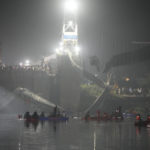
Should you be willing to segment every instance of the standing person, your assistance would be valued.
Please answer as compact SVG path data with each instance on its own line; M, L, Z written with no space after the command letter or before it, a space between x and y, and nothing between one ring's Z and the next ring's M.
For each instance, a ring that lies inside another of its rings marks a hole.
M31 116L29 112L26 112L24 115L24 119L28 120L31 119Z
M141 117L139 113L136 117L137 122L138 121L142 121L141 118Z
M97 110L97 119L100 120L100 110Z
M148 115L147 118L147 122L150 123L150 115Z
M90 116L90 115L89 111L88 111L85 116L85 120L88 120Z
M41 112L40 117L44 118L45 117L45 113L43 112Z
M32 119L39 119L39 116L36 111L35 111L32 116Z
M57 115L57 104L54 108L53 113L53 117L56 117Z

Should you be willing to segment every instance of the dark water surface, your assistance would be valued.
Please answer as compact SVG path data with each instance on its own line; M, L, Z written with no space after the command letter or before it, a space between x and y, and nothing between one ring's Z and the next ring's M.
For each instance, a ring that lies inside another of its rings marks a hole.
M111 122L86 122L79 120L69 120L69 122L54 123L50 122L40 123L35 125L31 124L24 124L24 120L17 120L16 115L0 115L0 150L143 150L150 150L150 128L134 128L133 121Z

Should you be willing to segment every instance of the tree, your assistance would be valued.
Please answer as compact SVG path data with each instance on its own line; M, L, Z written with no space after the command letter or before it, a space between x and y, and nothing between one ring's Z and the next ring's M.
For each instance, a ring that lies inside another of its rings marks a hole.
M93 67L94 65L99 73L100 70L100 62L98 57L96 56L92 56L88 59L90 59L90 63Z

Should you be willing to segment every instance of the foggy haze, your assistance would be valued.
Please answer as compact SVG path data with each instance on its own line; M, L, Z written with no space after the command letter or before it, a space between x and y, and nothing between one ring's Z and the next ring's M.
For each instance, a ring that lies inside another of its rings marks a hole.
M124 52L130 51L133 49L139 48L139 46L132 43L132 41L150 41L150 32L149 28L150 24L149 18L150 12L150 6L148 2L149 1L131 0L122 1L118 0L109 1L103 0L81 0L80 3L80 12L78 13L79 33L79 44L81 45L84 57L88 58L86 57L93 55L98 55L101 60L105 62L109 60L113 55ZM21 0L1 0L0 5L0 40L3 45L0 46L1 50L0 54L4 62L10 64L17 64L21 61L28 59L32 60L33 62L39 60L43 56L49 55L57 46L61 38L61 33L63 20L63 16L62 1L56 0Z

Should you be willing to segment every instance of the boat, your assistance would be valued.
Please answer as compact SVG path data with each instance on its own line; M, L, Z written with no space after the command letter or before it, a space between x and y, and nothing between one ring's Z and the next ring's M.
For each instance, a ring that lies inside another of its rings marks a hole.
M128 113L123 113L123 118L129 119L130 118L135 118L136 116L136 114Z
M150 116L147 117L147 120L143 121L140 116L141 115L137 115L136 118L134 125L136 126L143 127L141 126L146 127L150 127Z
M61 116L59 117L44 117L34 118L30 118L26 119L28 118L24 119L24 120L28 122L32 122L45 121L68 121L69 119L69 117L65 117Z
M139 127L143 126L147 126L146 125L145 121L141 120L136 120L134 124L136 126L141 126Z
M100 121L100 118L98 117L86 117L88 118L84 117L83 116L82 120L89 121Z
M116 121L120 121L124 119L123 116L112 116L110 120L111 120L114 121L112 120Z
M105 113L104 114L103 116L98 115L96 116L86 116L82 118L82 120L91 121L108 121L119 120L123 120L123 116L120 115L116 116L118 115L113 115L111 116Z
M150 123L149 123L145 126L148 128L150 128Z

